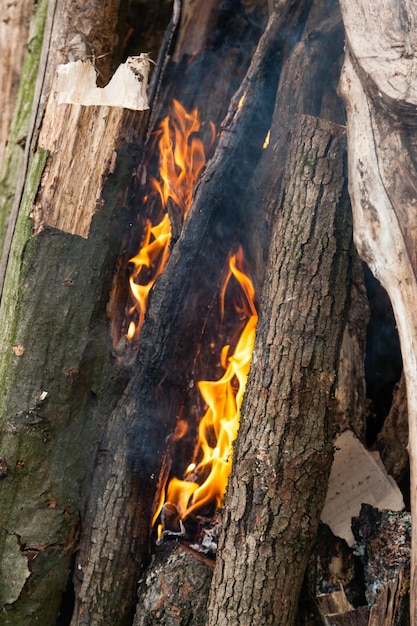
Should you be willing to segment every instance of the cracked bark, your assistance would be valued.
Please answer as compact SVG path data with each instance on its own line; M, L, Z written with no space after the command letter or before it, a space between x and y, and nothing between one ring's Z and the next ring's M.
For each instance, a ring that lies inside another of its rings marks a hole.
M345 133L342 127L302 115L292 132L281 195L273 208L272 237L253 360L243 407L240 428L234 453L234 465L224 507L223 530L211 591L208 625L213 626L242 626L257 623L287 626L293 623L304 571L314 539L324 498L332 455L330 426L336 370L348 299L351 234L349 206L344 168Z

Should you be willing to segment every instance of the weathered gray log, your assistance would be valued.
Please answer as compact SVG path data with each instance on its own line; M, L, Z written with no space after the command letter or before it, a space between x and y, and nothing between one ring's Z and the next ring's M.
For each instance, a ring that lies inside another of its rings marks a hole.
M321 508L324 502L332 454L330 426L336 370L348 301L351 234L350 215L344 166L345 132L342 127L302 115L293 131L281 193L274 208L271 245L261 305L261 313L234 457L234 464L224 506L223 528L211 591L208 622L209 626L242 625L258 623L288 626L293 623L304 572L315 537Z
M341 90L346 106L348 119L349 183L354 219L354 234L357 250L389 294L395 316L401 344L407 391L411 485L411 510L416 515L417 453L417 320L415 314L417 303L417 216L416 127L417 83L414 69L417 50L415 25L417 21L417 5L407 1L399 3L387 0L372 6L363 0L342 1L341 5L347 40L347 52L341 82ZM411 624L417 624L417 524L413 524L413 548L411 568Z

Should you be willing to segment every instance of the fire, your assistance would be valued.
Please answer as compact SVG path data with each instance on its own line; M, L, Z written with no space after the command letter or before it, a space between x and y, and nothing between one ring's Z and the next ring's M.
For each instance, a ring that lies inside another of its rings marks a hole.
M253 284L243 270L243 253L240 247L238 252L229 258L229 271L222 289L221 295L223 301L227 286L232 276L237 280L241 288L243 304L237 308L240 313L245 315L246 321L233 353L229 355L229 346L223 347L221 359L225 372L219 381L199 381L198 387L207 407L206 411L199 424L198 439L193 459L187 470L183 481L173 477L168 486L166 501L176 505L181 518L185 518L192 512L212 502L217 508L221 505L231 469L232 459L232 445L238 431L241 406L252 356L256 328L258 317L254 301L255 295Z
M132 265L130 280L130 288L134 303L128 312L129 318L136 317L130 321L127 337L132 340L138 338L145 314L148 295L157 278L164 270L170 254L171 226L168 210L169 205L184 220L190 207L194 188L206 161L205 150L202 140L196 136L201 127L198 110L188 113L178 101L173 100L171 115L165 117L156 133L160 156L159 180L151 176L151 185L159 197L164 214L160 222L155 225L148 222L141 247L137 255L129 260ZM214 125L211 125L212 141L214 141L215 132Z

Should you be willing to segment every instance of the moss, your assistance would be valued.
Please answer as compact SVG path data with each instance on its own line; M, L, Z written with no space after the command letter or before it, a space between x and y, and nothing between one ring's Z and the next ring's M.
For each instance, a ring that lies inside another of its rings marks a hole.
M49 0L39 0L35 8L30 27L25 59L22 70L8 141L8 150L0 171L0 248L3 248L7 224L19 178L20 171L24 161L24 148L28 132L42 48L44 30Z
M21 316L17 304L22 302L21 294L24 287L23 281L26 274L24 267L31 263L33 248L36 244L36 239L32 237L32 222L30 216L48 154L45 150L40 149L33 158L29 168L18 219L16 225L8 265L0 309L0 321L2 328L0 343L0 350L3 357L0 367L0 408L10 382L6 373L10 371L9 366L12 358L16 358L13 353L12 348L16 339L16 325Z

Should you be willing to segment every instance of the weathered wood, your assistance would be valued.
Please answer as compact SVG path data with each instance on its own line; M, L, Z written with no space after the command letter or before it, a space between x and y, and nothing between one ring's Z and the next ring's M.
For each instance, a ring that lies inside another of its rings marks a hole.
M0 57L2 61L0 68L0 92L2 96L2 105L0 115L0 166L3 160L19 84L19 79L23 64L25 53L25 46L21 43L27 41L30 19L32 15L33 0L16 1L2 4L2 15L0 23Z
M365 369L366 335L366 330L369 317L369 309L361 263L358 256L354 255L352 270L352 285L351 302L344 332L338 369L338 377L335 395L337 402L337 412L334 417L334 426L341 431L350 427L364 443L366 434L367 401L366 394Z
M3 248L0 266L0 294L2 289L12 240L19 209L22 199L30 160L36 149L38 134L41 124L46 103L58 64L92 55L97 55L101 79L106 83L109 77L116 39L114 34L117 28L119 0L88 0L80 5L79 0L44 0L39 2L34 17L33 35L30 48L27 56L19 90L22 99L17 101L15 115L16 129L12 128L11 137L11 152L7 160L4 183L6 194L0 205L0 214L3 221L3 227L0 221L0 242Z
M156 549L151 565L147 569L143 578L139 581L138 598L138 605L133 626L181 626L185 624L191 624L195 626L204 626L206 619L206 604L214 567L214 562L185 546L173 542Z
M3 284L13 227L11 225L9 236L7 232L9 219L14 223L16 211L12 210L16 190L23 185L27 165L28 155L27 138L31 133L32 103L38 82L37 78L47 21L48 0L41 0L34 9L33 3L19 3L24 15L28 10L28 4L31 4L31 23L21 24L20 30L16 30L16 25L7 21L7 15L2 17L2 34L1 39L2 77L7 71L7 59L15 58L16 62L12 62L12 73L16 71L16 65L22 64L25 48L22 44L29 36L30 42L27 48L19 76L14 76L11 94L5 85L1 92L4 97L4 108L1 115L2 139L3 143L0 172L0 259L0 296ZM15 4L10 3L8 10ZM17 11L15 6L11 10Z
M379 451L381 458L388 472L399 484L408 479L409 474L408 437L407 400L405 379L403 375L393 391L393 400L390 411L378 436L374 447Z
M309 3L283 3L271 19L238 94L232 100L216 151L198 184L187 221L164 272L155 285L142 331L138 357L138 369L111 420L105 436L91 501L86 520L87 527L92 529L92 536L83 541L77 562L83 570L83 578L78 589L73 624L123 624L132 613L135 585L141 567L148 557L153 503L165 475L164 455L176 426L180 408L184 403L195 378L196 337L200 336L217 291L221 274L230 248L239 241L248 219L242 208L241 198L262 152L262 146L269 125L280 68L282 47L289 30L295 28ZM237 103L246 90L246 100L240 109ZM125 429L121 439L114 444L124 425ZM122 579L119 572L129 573Z
M119 397L126 383L126 373L113 361L107 329L105 305L117 254L120 231L126 223L121 217L125 193L144 126L144 113L121 108L89 107L58 105L65 114L59 126L54 128L50 154L40 147L32 162L13 240L0 313L2 326L0 376L1 431L0 455L9 469L0 486L1 532L0 576L2 580L2 618L5 624L25 624L34 613L45 624L55 623L68 577L93 461L91 454L97 435L96 430ZM60 191L75 199L82 190L79 169L65 168L65 190L56 187L56 165L65 153L62 147L74 150L80 163L90 163L94 168L88 181L89 193L83 196L84 204L76 206L79 212L73 223L83 225L84 230L77 235L69 233L72 216ZM45 128L52 128L58 110L53 106L46 112ZM49 202L63 218L51 224L47 208ZM15 562L20 572L18 584L8 572ZM33 232L33 210L36 205L38 228Z
M380 2L377 9L362 0L351 2L342 0L341 4L347 39L347 52L341 82L341 91L347 108L349 153L349 186L353 209L355 242L360 254L389 294L394 311L401 344L407 391L411 485L411 508L414 516L417 509L416 494L417 470L417 321L414 314L417 304L417 248L416 243L417 223L416 123L417 85L414 69L416 44L415 25L417 21L417 6L410 2L397 3L389 0ZM417 624L417 524L414 524L411 572L411 624Z
M299 124L293 131L281 193L276 201L270 252L254 352L234 455L234 464L224 506L223 528L209 602L209 624L213 626L261 623L288 626L294 622L298 597L325 496L332 454L330 419L332 410L336 368L346 312L349 280L350 216L344 167L345 132L342 127L300 115Z

